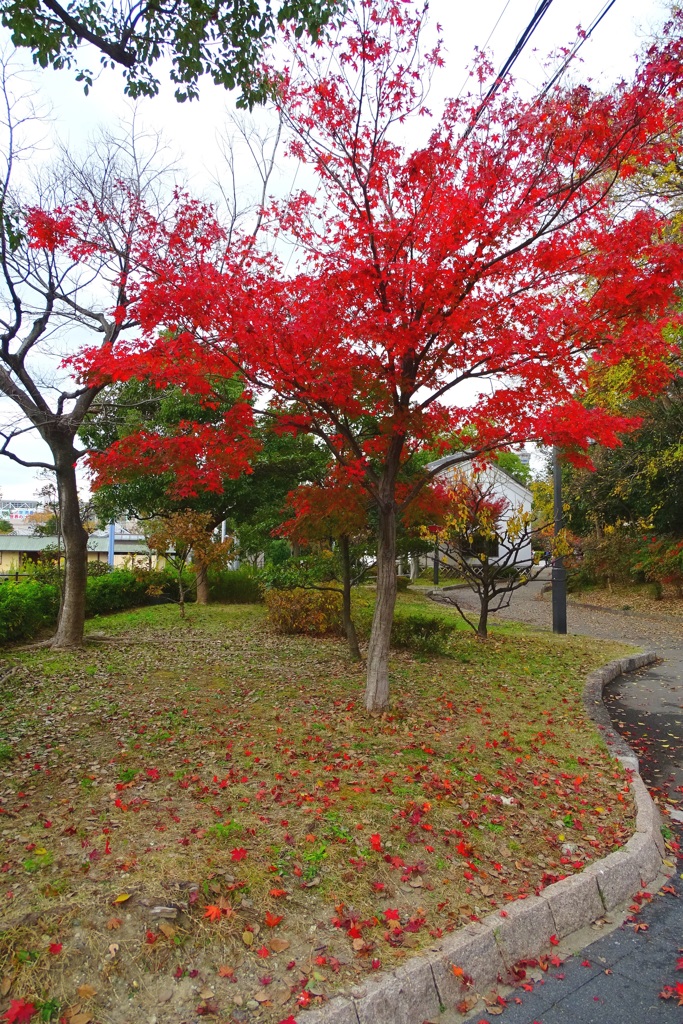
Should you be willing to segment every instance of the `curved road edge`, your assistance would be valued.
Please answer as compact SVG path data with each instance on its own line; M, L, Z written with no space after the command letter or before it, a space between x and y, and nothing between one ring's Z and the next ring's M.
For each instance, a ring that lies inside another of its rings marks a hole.
M488 990L520 960L533 959L552 949L557 940L569 939L582 929L629 902L635 894L662 874L665 849L659 812L639 774L637 757L628 744L614 729L602 699L603 689L619 675L632 672L659 661L655 652L647 652L611 662L587 676L583 696L585 710L600 731L611 753L628 769L636 810L636 832L623 848L591 864L585 870L548 886L539 894L511 904L504 919L495 912L447 937L441 946L359 986L357 997L335 997L325 1007L301 1014L300 1024L407 1024L438 1019L445 1007L452 1007L463 998L462 975L469 975L479 993Z

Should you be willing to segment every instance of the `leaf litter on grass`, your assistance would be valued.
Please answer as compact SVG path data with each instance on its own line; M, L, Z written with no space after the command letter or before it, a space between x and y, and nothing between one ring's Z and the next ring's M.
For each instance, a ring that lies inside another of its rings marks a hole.
M5 736L13 755L0 770L1 899L0 979L11 979L4 999L55 1000L62 1013L89 1013L96 1022L177 1021L180 1013L274 1022L357 984L365 972L394 966L458 927L581 868L625 841L633 825L627 780L582 716L580 694L585 673L625 651L623 647L574 637L560 639L504 626L485 646L466 633L456 634L451 658L416 659L404 652L393 659L393 707L383 717L369 718L362 709L362 671L349 664L343 642L275 635L258 606L196 608L186 625L163 606L106 619L113 643L66 654L44 650L14 657L15 664L30 658L31 676L3 694Z

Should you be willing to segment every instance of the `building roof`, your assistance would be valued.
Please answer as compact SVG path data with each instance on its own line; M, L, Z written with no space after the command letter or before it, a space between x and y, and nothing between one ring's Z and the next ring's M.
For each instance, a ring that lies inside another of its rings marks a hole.
M57 548L59 539L55 536L40 537L30 536L17 536L0 534L0 552L28 552L41 551L48 547ZM143 537L115 537L115 554L150 554L150 550ZM108 553L109 544L108 537L91 536L88 541L88 550L92 552Z
M533 502L533 494L529 488L519 482L501 467L493 463L488 463L485 470L493 479L494 483L501 484L504 480L504 486L516 492L523 501ZM467 462L453 463L454 455L449 455L429 463L427 467L430 471L438 470L443 465L443 472L447 473L451 470L463 470L467 472ZM468 453L456 453L460 455Z

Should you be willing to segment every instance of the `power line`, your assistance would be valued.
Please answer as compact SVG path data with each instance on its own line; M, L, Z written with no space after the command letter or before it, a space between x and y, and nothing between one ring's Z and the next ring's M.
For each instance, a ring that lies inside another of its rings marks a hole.
M482 51L485 51L508 8L510 4L511 0L507 0L502 10L482 47ZM465 78L461 87L457 95L456 100L460 98L469 80L470 76L469 73Z
M478 122L488 104L500 87L505 78L520 56L533 34L552 4L552 0L541 0L529 23L517 41L513 49L480 104L472 120L463 134L462 142L468 137Z
M616 0L609 0L590 26L578 41L567 56L559 69L545 86L540 94L538 95L537 100L542 99L557 82L576 55L616 2Z

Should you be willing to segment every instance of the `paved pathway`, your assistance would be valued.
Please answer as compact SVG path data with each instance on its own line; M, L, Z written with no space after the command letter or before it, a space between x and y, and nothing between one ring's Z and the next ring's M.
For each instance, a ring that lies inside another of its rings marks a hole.
M657 896L636 918L649 928L636 932L629 921L550 972L530 992L514 992L502 1018L478 1014L473 1019L492 1023L499 1019L506 1024L683 1024L683 1007L677 1007L678 999L662 1000L658 994L666 987L683 981L683 972L675 969L683 950L683 859L669 885L674 890ZM683 845L683 621L670 618L654 618L568 605L568 632L617 639L658 651L664 662L635 675L614 680L606 692L606 704L615 724L639 755L641 775L656 799L674 810L668 822ZM541 594L542 584L533 584L513 597L512 606L499 616L548 629L551 621L551 602Z

